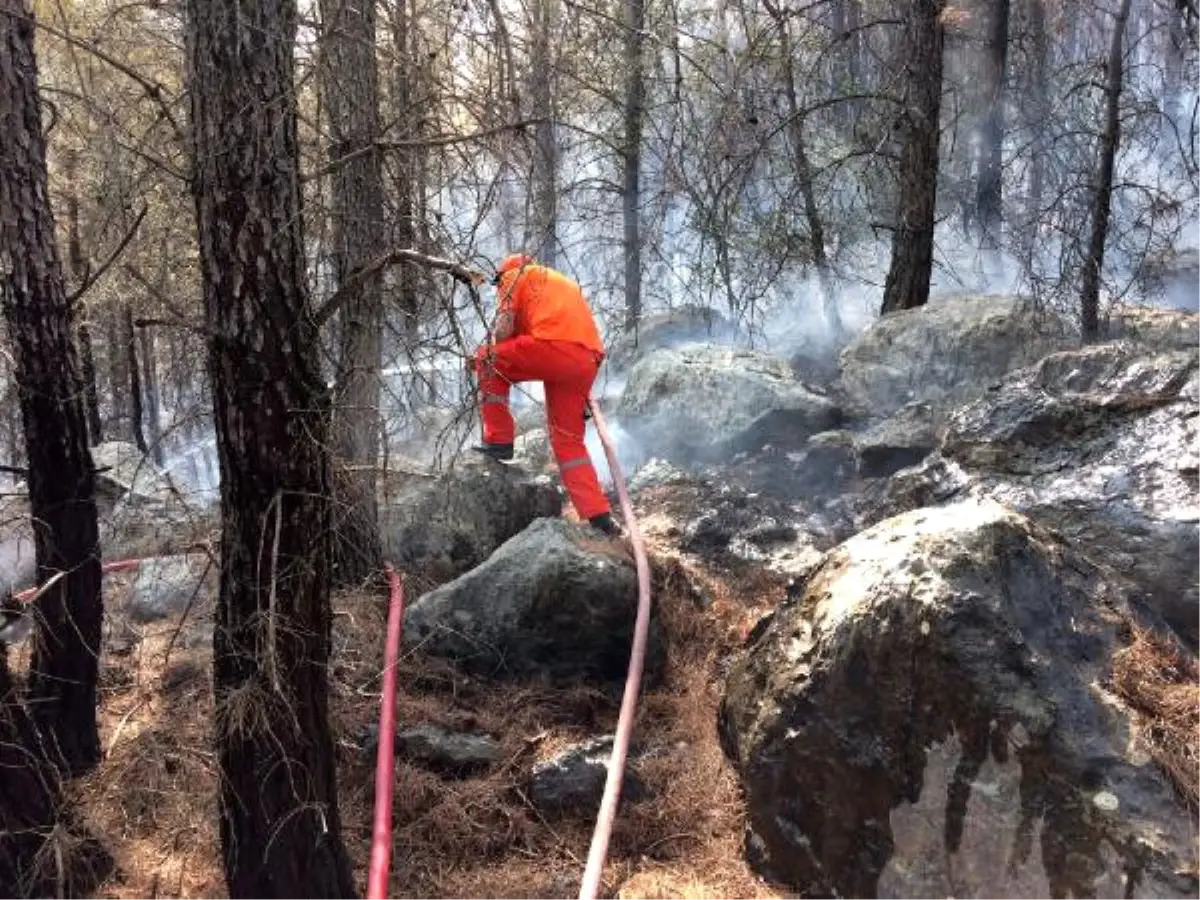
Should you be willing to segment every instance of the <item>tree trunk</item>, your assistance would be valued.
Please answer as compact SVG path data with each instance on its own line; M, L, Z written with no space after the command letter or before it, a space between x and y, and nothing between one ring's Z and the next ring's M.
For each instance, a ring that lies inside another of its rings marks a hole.
M322 0L324 69L322 82L335 158L355 154L351 160L338 166L332 174L331 245L337 284L340 288L353 274L379 257L384 250L382 173L379 154L371 150L379 138L379 107L375 52L376 22L374 0ZM383 320L379 275L359 280L341 309L341 324L333 418L334 446L338 465L349 469L335 478L333 575L337 584L359 583L381 571L382 561L376 493L376 470L379 455L382 334Z
M635 331L642 316L641 282L640 223L641 194L640 176L643 123L646 103L643 52L645 20L645 0L625 0L625 52L626 86L624 102L623 191L622 195L625 302L625 327L627 331Z
M1029 82L1030 116L1030 179L1025 228L1028 244L1027 255L1035 245L1045 187L1046 156L1045 151L1046 142L1045 137L1049 127L1050 107L1047 81L1049 66L1049 41L1046 19L1045 0L1029 0L1031 54Z
M1187 147L1189 124L1186 108L1186 93L1190 86L1185 78L1188 47L1184 8L1178 6L1164 11L1167 21L1164 38L1163 83L1163 156L1169 157L1177 154L1181 143Z
M1131 0L1121 0L1115 19L1107 65L1105 92L1106 112L1104 129L1100 137L1098 170L1093 198L1091 235L1081 277L1081 330L1084 341L1096 341L1099 337L1099 293L1103 261L1110 218L1115 161L1120 141L1120 103L1124 74L1124 33L1130 10Z
M121 336L125 362L125 369L129 379L130 415L129 429L135 445L144 454L149 451L145 435L145 419L140 365L132 309L129 304L124 304L122 308Z
M945 0L911 0L907 20L907 55L906 59L907 103L901 115L903 145L901 153L898 213L893 236L891 262L886 280L881 313L923 306L928 300L933 262L933 246L937 189L940 102L941 98L944 30L941 18Z
M93 464L90 454L81 374L72 335L70 312L48 196L46 154L37 89L33 20L22 1L0 0L0 119L8 130L0 144L0 257L6 261L0 276L0 295L12 344L26 446L30 511L34 529L38 583L59 576L37 604L40 613L29 675L29 692L36 718L56 762L72 773L84 772L98 763L100 751L96 717L96 691L102 615L101 582Z
M393 119L400 124L400 138L404 141L415 140L416 134L413 124L421 115L414 107L415 85L417 74L412 46L414 24L407 10L407 0L397 0L393 9L392 36L395 59L392 77L392 97ZM421 151L413 148L397 151L393 160L395 195L395 238L397 246L411 248L417 247L417 156ZM403 264L399 269L399 305L403 318L402 329L407 347L411 348L416 343L420 309L416 274L413 266Z
M196 207L214 415L221 467L221 571L213 654L221 841L229 891L233 897L351 897L356 887L341 836L333 743L329 727L327 670L330 648L329 408L319 363L314 313L306 292L294 71L297 10L292 0L187 0L188 87L191 100L192 186Z
M37 734L19 697L7 665L5 646L0 643L0 770L5 774L0 780L0 895L8 897L54 896L53 865L46 865L44 847L55 824L59 785L53 769L45 764ZM0 15L4 15L4 6L0 3Z
M804 133L805 117L797 91L791 37L787 18L772 6L767 7L775 21L780 37L780 47L784 70L783 77L788 106L788 132L791 143L795 175L803 200L810 247L821 290L823 311L830 336L836 341L840 338L843 328L837 303L837 297L833 274L827 255L824 227L816 197L812 167L807 153Z
M558 0L534 0L532 48L530 63L530 90L533 115L541 120L534 128L534 146L531 176L531 211L527 239L540 263L552 267L557 264L558 230L557 191L558 153L554 116L552 38L555 22L554 5Z
M134 440L132 405L129 393L130 374L128 370L128 346L123 337L124 326L122 308L114 303L105 314L105 331L104 340L108 365L108 392L111 399L111 412L108 422L108 433L113 439L129 441Z
M103 428L100 413L93 346L86 313L81 306L74 317L77 321L77 334L85 393L84 397L89 429L90 444L95 445L103 442ZM68 152L65 159L66 179L69 185L67 200L68 234L68 257L72 278L76 285L82 285L88 274L88 266L83 252L80 234L77 174L78 170L77 153Z
M150 455L157 465L161 466L164 460L163 439L160 418L160 406L161 390L157 370L154 333L151 327L138 328L139 355L143 371L144 411L147 441Z
M1010 14L1010 0L993 0L990 6L985 58L986 85L985 92L986 108L981 126L980 154L976 198L976 212L980 227L981 244L987 249L995 249L1000 245L1003 216L1002 205L1003 175L1003 143L1005 135L1004 108Z

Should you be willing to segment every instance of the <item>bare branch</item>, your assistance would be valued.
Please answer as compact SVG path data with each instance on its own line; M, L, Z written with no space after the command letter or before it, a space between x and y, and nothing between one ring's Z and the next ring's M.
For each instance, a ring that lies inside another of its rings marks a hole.
M80 300L92 286L94 286L120 256L134 237L148 212L148 206L144 205L130 228L109 256L94 273L88 274L81 283L68 297L68 304L72 306Z

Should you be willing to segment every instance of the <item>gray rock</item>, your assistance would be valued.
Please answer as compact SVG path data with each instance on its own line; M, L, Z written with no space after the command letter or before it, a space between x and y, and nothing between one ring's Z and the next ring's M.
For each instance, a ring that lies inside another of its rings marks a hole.
M515 461L534 470L538 470L546 466L552 459L552 451L550 446L548 433L545 428L536 428L517 435L514 444L514 455Z
M843 350L839 358L838 392L852 415L871 418L886 417L911 401L928 401L946 408L975 398L1006 373L1033 363L1047 354L1078 343L1066 322L1050 313L1036 313L1018 298L981 295L938 297L923 307L889 314L872 323Z
M716 347L694 347L675 350L660 349L641 359L631 371L617 411L622 422L648 452L675 461L717 459L742 450L757 450L766 444L786 442L799 447L808 436L838 424L840 412L834 403L795 380L787 361L760 352Z
M607 357L607 365L614 370L623 370L655 350L689 344L728 343L736 338L736 329L718 310L694 305L685 305L675 309L643 317L635 334L624 334L613 343Z
M1192 312L1120 304L1110 309L1107 315L1107 337L1116 340L1126 340L1136 345L1159 351L1178 349L1188 349L1195 350L1200 343L1200 316Z
M563 502L555 484L546 476L535 476L524 467L499 463L471 455L442 477L421 479L407 485L380 506L380 528L386 558L399 568L438 581L446 581L478 565L503 543L538 518L560 514Z
M195 554L152 558L142 561L135 573L123 605L124 610L131 620L142 623L160 620L182 611L192 602L194 608L202 608L211 601L216 572L210 565L206 556ZM209 584L201 584L207 573Z
M938 446L939 416L931 403L915 401L904 405L892 415L877 422L854 438L859 474L865 477L886 477L901 469L917 464Z
M1130 587L1117 573L1092 564L1050 533L995 502L969 501L890 518L831 551L799 596L787 601L752 635L749 650L731 669L720 709L720 737L744 780L748 809L747 853L756 869L809 894L833 896L1178 896L1195 893L1194 861L1193 819L1136 739L1136 717L1107 687L1113 654L1125 641Z
M572 813L588 816L594 816L601 800L607 778L614 740L611 735L571 746L554 757L534 766L531 775L531 800L540 813L550 818ZM621 797L622 802L636 802L646 796L646 786L630 766L637 754L631 752L627 758Z
M631 493L635 494L648 488L666 485L681 484L691 480L692 476L668 461L654 456L637 469L629 481L628 486Z
M1111 343L1051 355L1035 365L1011 376L987 397L960 409L949 421L941 450L919 468L894 475L877 518L955 496L992 497L1064 534L1078 550L1127 574L1146 592L1146 602L1193 647L1197 645L1198 580L1200 576L1200 509L1197 399L1200 395L1195 352L1172 350L1151 355L1125 343Z
M486 769L501 758L502 748L496 739L485 733L453 731L437 725L423 725L397 732L395 740L395 748L398 755L425 765L438 771L461 775L473 774Z
M469 671L491 677L544 676L554 681L591 680L607 683L623 678L627 670L637 603L636 572L625 550L587 528L556 519L540 519L501 546L485 563L418 599L406 615L404 642L434 655L452 658ZM650 684L660 674L664 650L656 616L651 621L645 672Z
M99 471L96 477L96 497L102 515L112 510L122 501L136 505L183 503L182 494L167 475L158 469L154 462L140 451L135 445L126 442L110 441L91 447L91 453L94 465Z

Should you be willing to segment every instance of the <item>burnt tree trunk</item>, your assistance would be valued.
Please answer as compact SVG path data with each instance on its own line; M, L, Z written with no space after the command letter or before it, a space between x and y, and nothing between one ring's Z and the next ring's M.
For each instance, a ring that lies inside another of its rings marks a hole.
M788 105L788 136L791 144L795 178L802 197L810 247L821 290L824 316L830 336L837 342L843 333L833 273L827 254L824 224L817 201L813 172L805 141L805 112L802 108L797 87L790 26L785 12L768 3L766 7L775 22L780 40L784 88Z
M624 322L626 330L635 331L642 316L642 286L640 232L641 189L640 176L642 150L642 136L646 102L643 50L645 22L645 0L624 0L625 17L624 62L625 66L624 135L622 151L623 189L622 197L625 306Z
M374 0L322 0L323 34L323 89L335 159L344 159L332 173L331 255L339 288L383 253L383 197L381 161L375 149L379 136L379 104L375 54L376 21ZM333 418L333 436L338 465L347 468L335 478L333 578L341 585L361 582L380 571L382 560L376 492L376 470L379 455L382 334L383 321L379 274L356 280L342 307Z
M532 114L540 120L534 127L533 155L530 183L530 212L526 246L531 247L539 262L551 267L557 264L558 236L558 147L554 116L553 65L554 28L557 17L555 5L559 0L534 0L531 11L533 16L529 81Z
M891 261L885 284L881 313L923 306L928 300L932 270L938 167L939 124L942 81L944 26L942 19L944 0L910 0L906 19L906 102L899 121L903 144L899 169L900 177L897 219L893 233Z
M98 394L93 343L86 312L81 308L82 315L76 315L81 368L85 389L84 399L86 406L90 443L96 445L104 441ZM88 274L88 266L82 247L80 231L77 175L78 171L77 153L69 152L65 158L66 177L70 187L67 198L68 236L68 258L72 277L76 285L82 285Z
M130 417L129 427L134 443L143 454L149 452L145 434L145 412L143 402L142 382L133 313L130 305L124 304L121 313L121 330L122 346L125 362L125 369L129 379Z
M219 800L221 844L229 891L233 897L351 897L356 889L341 835L333 744L329 725L327 668L330 650L329 405L321 373L314 313L306 291L294 73L297 12L294 0L187 0L187 32L193 175L213 405L221 472L221 570L213 653L215 727L221 783Z
M11 677L6 660L6 648L0 642L0 770L5 774L0 780L0 895L7 897L43 896L55 888L46 875L51 868L38 859L55 824L58 790L56 776L52 768L45 765L36 733Z
M1003 184L1003 143L1005 135L1004 104L1009 36L1010 0L992 0L989 11L988 33L985 54L986 85L985 100L987 104L980 130L980 151L976 197L976 212L980 227L981 244L988 249L997 248L1001 243Z
M96 691L102 615L101 582L93 465L89 450L83 384L72 334L72 324L48 197L46 150L38 98L33 19L19 0L0 0L0 120L7 130L0 142L0 257L6 261L0 274L0 297L13 347L15 380L18 387L27 458L29 496L39 584L59 576L41 597L37 630L29 673L29 692L36 719L55 761L71 774L86 771L98 763L100 750L96 716Z
M1098 170L1094 186L1090 240L1083 263L1080 299L1082 337L1086 342L1099 339L1099 290L1108 229L1110 220L1115 163L1120 141L1120 101L1124 76L1124 34L1130 11L1131 0L1121 0L1113 26L1104 91L1106 100L1106 112L1104 128L1100 136Z

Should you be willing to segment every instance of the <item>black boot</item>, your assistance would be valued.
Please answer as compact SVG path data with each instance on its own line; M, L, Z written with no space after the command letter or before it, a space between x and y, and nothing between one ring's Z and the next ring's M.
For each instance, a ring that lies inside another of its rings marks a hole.
M471 448L474 451L498 461L511 461L514 456L514 445L510 443L505 444L484 442Z
M607 512L590 518L589 523L592 527L610 537L620 537L623 533L621 528L613 518L611 514Z

